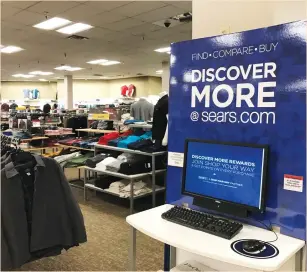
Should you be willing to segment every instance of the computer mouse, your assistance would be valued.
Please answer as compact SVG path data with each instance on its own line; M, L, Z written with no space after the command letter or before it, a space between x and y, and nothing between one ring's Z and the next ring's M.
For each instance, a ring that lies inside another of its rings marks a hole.
M247 240L243 242L243 249L246 253L253 254L257 254L261 252L266 248L264 243L258 240Z

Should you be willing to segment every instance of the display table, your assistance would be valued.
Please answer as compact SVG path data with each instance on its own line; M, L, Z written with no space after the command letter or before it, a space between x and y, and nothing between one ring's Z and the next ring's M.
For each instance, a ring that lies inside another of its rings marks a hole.
M194 258L215 269L220 270L246 270L272 271L283 270L291 270L290 266L295 270L301 270L302 261L300 257L301 249L306 245L304 241L280 234L278 234L278 241L271 243L279 249L279 255L270 259L256 259L244 257L232 251L231 245L234 241L242 239L257 239L265 241L270 241L275 240L275 234L270 231L245 224L240 233L231 240L225 239L199 231L194 230L174 223L169 222L161 218L161 214L169 209L173 206L167 204L142 212L128 216L125 220L132 226L131 230L130 251L129 253L130 263L129 271L135 271L136 229L153 238L171 246L171 267L175 267L174 257L178 256L179 250L181 250L181 260L178 262L186 261L182 257L183 252L186 252L186 258ZM290 261L295 263L286 265ZM208 265L207 260L210 262Z

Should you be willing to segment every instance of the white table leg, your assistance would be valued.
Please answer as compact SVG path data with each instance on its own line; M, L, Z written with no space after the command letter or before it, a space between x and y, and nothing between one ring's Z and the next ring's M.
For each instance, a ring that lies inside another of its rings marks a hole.
M129 271L136 271L136 229L132 227L130 227L130 233L129 250Z
M172 246L170 246L170 269L174 268L176 265L176 248Z

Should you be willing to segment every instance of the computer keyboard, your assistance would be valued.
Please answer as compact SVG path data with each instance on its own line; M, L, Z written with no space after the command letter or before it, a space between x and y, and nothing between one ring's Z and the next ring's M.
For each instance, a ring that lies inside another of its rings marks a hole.
M227 239L232 239L235 235L239 233L243 226L242 224L223 218L200 212L177 206L176 206L161 215L163 219L194 229L201 231L220 237Z

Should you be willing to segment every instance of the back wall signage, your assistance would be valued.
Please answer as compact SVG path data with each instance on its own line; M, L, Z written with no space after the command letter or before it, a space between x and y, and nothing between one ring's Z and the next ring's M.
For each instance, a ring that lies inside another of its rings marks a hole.
M173 140L169 142L169 161L167 181L167 203L187 202L192 204L192 197L181 195L182 164L179 160L184 150L184 140L188 138L269 145L269 164L266 212L262 217L258 216L259 220L269 220L274 224L280 226L282 233L305 240L306 236L306 51L306 20L291 23L237 33L181 42L172 44L169 105L169 137Z

